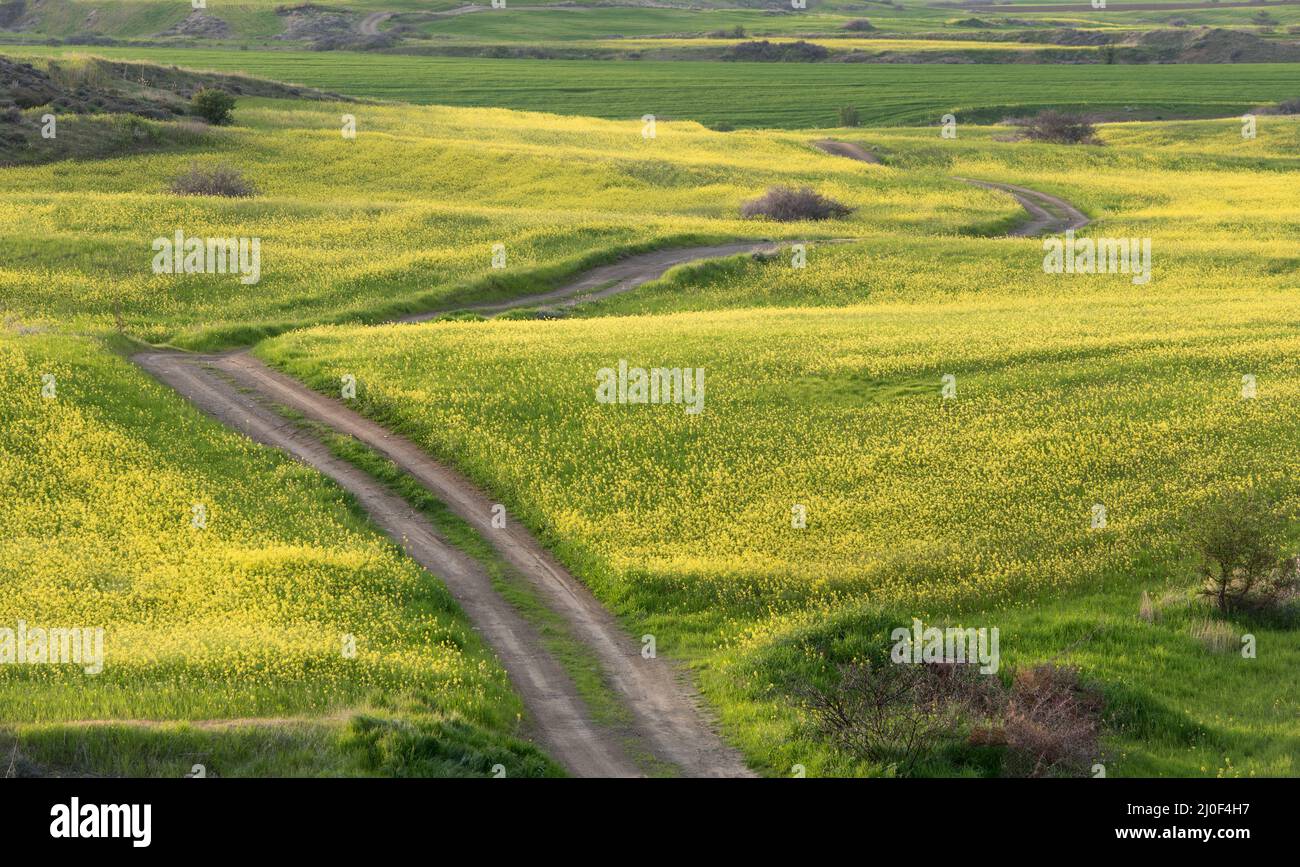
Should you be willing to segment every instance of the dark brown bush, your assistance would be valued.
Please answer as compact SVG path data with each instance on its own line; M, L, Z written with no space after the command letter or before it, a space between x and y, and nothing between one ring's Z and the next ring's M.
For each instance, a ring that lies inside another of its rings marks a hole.
M1052 110L1046 110L1023 123L1023 135L1030 140L1061 144L1079 144L1096 143L1096 130L1092 123L1085 118Z
M179 195L200 195L234 197L253 197L257 192L255 186L246 180L238 170L226 164L204 167L193 163L188 170L174 179L171 184L171 191Z
M771 188L763 195L745 202L741 206L741 216L747 219L766 218L782 222L809 220L817 221L846 216L852 212L852 208L821 195L809 187L795 188L779 185Z
M826 47L802 40L788 43L774 43L766 40L738 43L722 59L755 62L812 62L824 60L830 56L830 51Z
M1102 701L1098 694L1080 684L1075 668L1046 663L1017 672L1007 705L1003 733L1008 749L1006 768L1013 775L1033 777L1064 776L1086 776L1099 757L1100 720Z
M818 733L841 750L861 760L893 763L900 774L910 773L918 760L945 739L955 736L965 719L987 719L998 714L1001 702L997 680L981 674L976 666L946 663L873 665L868 662L839 668L839 681L828 688L809 687L799 693Z

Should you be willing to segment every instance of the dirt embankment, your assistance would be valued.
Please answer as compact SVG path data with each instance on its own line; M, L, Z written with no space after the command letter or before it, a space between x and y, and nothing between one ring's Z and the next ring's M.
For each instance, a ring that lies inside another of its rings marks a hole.
M202 87L217 88L237 96L353 101L338 95L244 76L197 72L149 64L106 60L97 58L69 60L54 59L26 62L0 56L0 165L44 163L67 158L100 158L153 149L175 143L191 143L203 134L197 123L145 124L139 118L155 121L189 121L190 98ZM46 113L57 116L53 136L43 136Z
M169 28L156 34L159 37L178 37L212 39L228 39L232 37L233 33L227 22L220 18L203 10L194 9L186 18Z

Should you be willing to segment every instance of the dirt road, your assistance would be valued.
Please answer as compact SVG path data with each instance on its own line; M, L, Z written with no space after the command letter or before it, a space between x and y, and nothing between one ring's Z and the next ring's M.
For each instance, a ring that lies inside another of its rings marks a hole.
M665 660L641 657L641 646L587 590L517 522L508 518L504 530L491 527L492 501L464 477L430 457L419 446L260 362L245 351L202 356L170 351L147 351L133 356L136 363L217 420L259 442L280 449L329 476L354 495L373 521L428 570L443 579L472 622L497 654L528 709L534 737L552 757L577 776L638 776L645 770L636 756L646 756L687 776L753 776L738 753L720 740L702 709L702 703L688 676ZM423 516L367 473L336 457L318 437L274 411L279 405L367 444L423 485L490 542L507 563L528 582L546 606L563 618L572 637L585 645L599 660L607 681L631 721L626 730L594 723L570 676L544 646L536 630L494 590L482 566L442 539ZM478 309L497 312L514 307L569 304L628 290L656 278L675 265L743 252L776 249L769 242L745 242L697 248L655 251L596 268L559 289Z
M843 157L873 164L881 163L879 158L859 144L831 139L823 139L811 142L814 147L828 154Z
M489 315L522 308L559 309L625 292L661 277L673 267L690 262L723 257L744 253L775 252L779 245L766 241L746 241L719 245L658 250L626 257L610 264L589 269L578 278L557 289L504 302L492 302L449 307L405 316L396 321L409 323L429 320L452 310L467 310Z
M1029 221L1019 225L1006 234L1015 237L1030 237L1042 234L1057 234L1071 229L1076 230L1089 224L1090 220L1083 212L1067 201L1053 195L1021 186L998 182L957 177L953 179L988 189L1009 193L1030 215ZM812 141L812 145L825 153L874 164L881 162L874 154L859 144L831 139Z
M368 15L359 23L359 31L362 35L375 36L380 35L379 26L390 18L396 13L390 12L376 12Z
M259 366L245 355L199 356L168 352L147 352L135 356L136 363L217 420L259 442L280 449L324 473L354 495L377 526L400 543L411 557L442 579L502 663L529 710L534 737L552 757L577 776L636 776L640 771L625 753L616 733L595 725L564 668L546 651L536 630L491 587L490 579L477 562L439 537L427 520L401 498L359 469L335 457L323 442L295 426L268 406L260 393L242 391L222 374L241 369L240 361Z
M955 179L988 189L998 190L1011 194L1030 215L1031 219L1008 232L1010 236L1030 237L1042 234L1057 234L1068 230L1081 228L1089 224L1089 218L1073 205L1063 199L1043 192L1020 186L1003 183L963 178Z

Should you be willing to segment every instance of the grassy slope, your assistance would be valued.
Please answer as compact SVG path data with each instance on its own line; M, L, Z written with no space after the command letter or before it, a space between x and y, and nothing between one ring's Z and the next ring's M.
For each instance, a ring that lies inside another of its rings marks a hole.
M1205 213L1205 204L1181 195L1186 180L1173 174L1180 170L1202 170L1201 187L1224 190L1241 214L1224 218L1215 231L1241 247L1235 252L1218 244L1212 231L1209 240L1189 235L1182 240L1188 243L1187 252L1172 252L1172 270L1161 273L1163 287L1147 301L1134 303L1127 291L1113 292L1114 287L1088 284L1089 301L1137 307L1139 327L1130 343L1093 347L1095 336L1112 330L1110 323L1096 319L1089 303L1078 304L1055 336L1069 339L1073 333L1086 357L1095 349L1099 366L1078 383L1067 379L1068 387L1089 385L1118 420L1138 416L1133 394L1106 390L1114 370L1147 371L1152 358L1145 354L1140 336L1157 329L1178 295L1180 279L1197 290L1234 285L1244 271L1252 275L1251 292L1236 307L1204 298L1179 308L1191 318L1183 336L1193 351L1189 358L1174 351L1155 361L1187 374L1184 382L1202 395L1215 393L1221 380L1245 362L1258 371L1276 371L1278 354L1293 352L1287 333L1276 325L1295 312L1273 304L1279 298L1273 289L1286 276L1289 237L1294 237L1294 202L1276 200L1276 185L1269 182L1271 175L1287 168L1281 146L1290 146L1271 138L1270 125L1261 134L1264 156L1210 147L1212 171L1205 171L1207 155L1194 149L1180 151L1169 146L1186 138L1186 127L1156 127L1154 132L1139 133L1156 137L1141 144L1135 139L1131 164L1124 165L1125 151L1116 155L1121 165L1108 164L1104 155L1087 185L1070 185L1070 162L1080 158L1079 152L1004 146L1006 156L981 155L979 148L997 148L988 142L990 132L963 129L979 144L960 143L966 150L958 162L938 152L940 145L929 133L900 131L883 143L899 165L919 170L914 177L901 176L897 170L866 167L809 154L802 146L803 138L764 134L745 139L747 148L736 149L737 136L713 135L683 124L680 127L661 126L662 132L681 132L660 142L683 142L688 146L657 153L654 160L627 154L627 131L616 125L503 114L428 110L427 113L405 111L401 124L377 110L362 123L362 130L378 132L385 146L360 152L348 172L383 207L395 202L428 214L430 190L464 196L497 196L490 205L510 216L485 215L484 239L496 230L517 231L520 200L540 199L576 213L601 200L599 215L591 219L602 231L632 209L643 209L648 200L668 215L665 224L691 217L715 229L726 223L717 219L741 197L740 178L757 179L766 170L789 177L792 173L831 185L844 197L857 197L864 210L855 218L855 225L880 236L882 244L920 244L920 239L907 237L920 232L926 219L936 221L944 235L976 224L991 225L1014 211L1002 197L940 180L951 169L991 177L1001 171L1009 181L1031 175L1065 193L1079 193L1093 212L1107 206L1135 220L1130 225L1154 230L1171 220L1187 220L1189 214ZM1097 594L1056 603L1058 607L1041 615L1024 601L1037 598L1033 580L1023 586L1026 596L1016 596L1015 576L1006 576L1004 594L988 600L982 591L968 599L934 596L934 604L951 606L950 610L997 620L1006 631L1019 634L1014 647L1007 641L1008 658L1034 658L1058 650L1063 643L1085 634L1097 621L1110 622L1112 630L1096 639L1083 654L1096 654L1089 663L1089 673L1110 679L1113 702L1128 728L1114 743L1120 748L1131 750L1122 771L1214 772L1229 753L1238 766L1251 771L1288 773L1295 742L1288 718L1279 716L1276 682L1287 665L1294 666L1293 638L1255 630L1277 654L1266 655L1243 671L1230 668L1231 658L1209 665L1189 646L1185 635L1186 615L1173 610L1157 629L1133 633L1131 613L1137 588L1157 585L1172 578L1171 563L1136 564L1137 576L1110 572L1114 559L1088 560L1085 578L1065 571L1060 559L1041 565L1050 580L1055 575L1072 587L1095 576L1103 590ZM608 569L599 562L609 554L601 545L590 561L596 582L608 579L612 599L630 618L658 618L651 625L668 637L666 646L701 661L708 658L705 675L710 694L726 709L728 725L754 754L780 773L793 757L815 770L848 771L804 737L778 691L767 692L763 685L800 670L800 666L822 666L828 653L838 657L851 645L841 633L845 624L856 624L850 633L863 633L862 624L906 617L907 608L882 609L874 600L863 606L849 594L843 600L835 597L835 616L810 624L799 621L799 607L826 598L826 587L817 587L812 595L784 584L773 598L780 601L773 609L754 613L763 596L750 594L754 576L745 573L735 619L724 622L727 610L711 604L711 595L732 593L712 572L698 573L700 569L712 569L689 561L668 564L670 570L685 569L691 580L660 585L655 575L631 577L646 583L639 589L616 588L621 566ZM140 157L109 164L51 167L47 175L23 175L7 195L20 206L21 218L30 222L36 215L64 226L61 251L75 263L78 256L90 261L85 238L94 238L94 255L101 260L120 263L109 268L109 280L124 280L135 263L132 246L153 229L140 232L139 216L152 206L164 212L162 219L176 219L170 200L158 195L159 165ZM791 384L783 373L770 379L779 396L800 402L802 389L810 388L818 411L848 412L851 418L855 406L844 406L865 385L873 397L873 412L918 400L933 386L932 378L907 372L900 381L879 377L876 371L894 365L897 359L934 357L936 373L950 349L944 345L914 346L909 335L927 332L933 325L933 302L952 288L944 286L913 310L870 310L865 316L855 313L857 327L845 329L837 318L801 319L802 324L814 323L817 334L837 335L846 356L839 357L838 368L849 373L842 385L822 390L816 381L823 376L822 358L799 356L806 351L807 330L787 329L789 358L804 358L810 375ZM1042 322L1056 322L1056 298L1037 303L1017 297L1025 288L1015 284L1021 277L1035 278L1033 268L1017 272L1016 244L1030 245L1032 242L999 242L998 267L1007 281L997 293L1002 298L987 309L979 305L954 308L941 330L961 334L963 314L971 315L970 338L1003 335L1009 321L1022 321L1026 333L1042 329ZM227 152L259 163L285 148L276 147L276 134L302 140L304 128L321 127L321 148L332 147L334 107L256 103L254 129L229 131ZM745 313L680 320L682 329L695 329L697 355L713 371L735 362L727 353L769 337L768 321ZM426 382L434 383L469 364L474 373L454 382L476 381L486 360L492 365L492 375L512 377L517 347L543 345L534 340L545 332L535 332L526 325L461 326L489 331L516 349L498 350L499 355L475 356L469 346L442 345ZM313 148L296 148L268 173L275 205L251 221L293 219L304 213L304 202L295 200L291 190L309 190L308 198L318 198L330 179L313 165L320 155ZM349 354L364 341L347 333L348 345L333 345L333 335L315 343L319 335L287 340L276 345L297 351L294 362L305 375L334 363L354 364L354 370L376 369L391 362L387 346L371 346L372 357L362 363ZM54 249L43 249L18 260L7 273L6 305L27 317L49 315L50 277L31 270L31 264L47 260ZM199 312L211 319L211 308L193 307L195 301L142 291L132 325L167 335ZM993 382L999 380L1008 391L1027 384L1055 397L1064 372L1038 358L1029 370L1007 369L995 346L986 354L968 360L978 372L982 364ZM480 142L489 130L502 149L490 158L509 165L512 178L521 167L527 167L525 184L505 190L475 162L468 141ZM538 156L557 147L588 162L594 157L617 178L611 194L608 174L597 178L601 199L593 199L596 191L576 178L590 176L589 166L578 176L557 175L557 165ZM447 171L427 176L425 189L411 193L409 175L395 176L390 167L403 156L455 153ZM816 256L808 287L823 297L823 303L863 300L854 293L862 278L834 268L834 274L818 274ZM362 725L355 734L366 746L367 767L390 771L402 745L386 740L394 729ZM105 327L113 293L57 296L61 314L89 313L82 323L97 329ZM595 332L583 332L587 357L543 382L565 383L564 376L590 377L593 361L627 348ZM1148 159L1147 147L1163 148L1162 169L1169 173L1172 186L1145 198L1136 181ZM104 199L88 214L59 203L54 188L59 184L94 187ZM268 745L255 734L222 741L244 768L266 761ZM357 248L380 249L374 245L390 227L380 229L359 246L351 237L358 225L340 226L333 236L324 236L342 243L325 254L335 256L346 266ZM495 407L491 424L507 425L512 411L531 418L539 406L551 406L555 393L544 386L514 407ZM1216 328L1224 322L1254 322L1260 327L1246 347L1213 343ZM1261 402L1264 410L1258 444L1272 448L1276 439L1294 438L1274 406ZM244 313L245 321L266 315L263 304L295 307L305 284L282 286L279 297L258 298ZM562 522L553 527L538 504L534 516L541 530L554 533L562 552L586 557L578 548L566 549L563 538L573 539L573 527ZM896 279L892 300L907 299L909 281L913 287L934 287L934 273L919 270ZM208 220L225 210L233 219L245 220L240 203L198 203L199 210L178 212ZM72 753L66 733L46 733L32 739L50 757ZM98 760L108 765L113 761L112 745L131 737L140 746L152 742L152 732L106 736ZM726 303L747 306L748 281L718 286L716 296ZM1170 515L1135 495L1136 514L1143 514L1155 526L1167 532ZM1232 674L1235 692L1232 706L1217 696L1207 678ZM861 334L873 331L883 314L895 329L891 344L888 339L862 344ZM884 563L870 578L894 568L914 569L927 550L921 541L915 543L916 558ZM636 337L649 354L678 350L664 335ZM1197 456L1215 459L1214 469L1236 479L1239 468L1226 466L1229 462L1219 443L1211 443L1218 450ZM421 423L402 413L401 400L374 408L418 429ZM573 333L553 331L558 343L545 351L561 359L574 342ZM757 417L774 395L763 391L741 394ZM293 223L293 231L311 238L303 247L321 248L321 234L309 223ZM483 479L490 485L502 487L492 456L482 457ZM171 431L172 410L164 408L147 420L161 432ZM1026 345L1027 358L1052 357L1056 344ZM583 523L570 498L558 512L581 531ZM981 290L979 273L969 269L957 287L960 289ZM1118 553L1101 551L1121 562L1134 532L1129 526L1117 547ZM979 408L996 434L993 422L1005 417L1007 407ZM960 548L940 565L960 571L967 551ZM987 770L979 756L957 757L972 773ZM535 264L554 261L556 248L532 250ZM719 203L717 190L701 184L702 177L724 187L731 198ZM398 383L412 370L408 363L391 372L390 382ZM303 253L302 268L320 267L316 252ZM771 427L755 428L753 435L782 441ZM956 246L949 263L975 252L968 246ZM1204 128L1231 140L1231 124ZM339 191L337 201L352 201L358 196L357 188ZM718 635L739 636L734 644L718 648ZM677 459L668 439L656 447L665 449L664 458ZM1186 672L1185 677L1161 683L1171 670ZM735 338L727 346L715 347L719 334ZM26 197L34 178L45 183L37 186L35 198ZM850 564L849 577L864 571L860 561ZM1207 411L1220 414L1224 408L1214 403L1201 405ZM1067 550L1077 526L1061 535ZM742 627L757 623L753 637L742 635ZM366 340L386 340L388 332L374 332ZM1152 650L1150 655L1126 651L1138 645ZM667 599L671 610L657 613L654 607ZM1253 229L1243 241L1241 226L1248 220ZM439 339L456 337L450 331L431 331ZM454 218L438 228L442 233L461 221ZM722 542L740 538L737 530L721 536ZM1122 489L1130 480L1122 474L1113 484ZM665 321L677 329L679 320L654 320L661 329ZM1191 278L1199 269L1205 276L1200 286ZM605 235L583 240L599 247ZM862 275L878 275L888 268L867 269ZM162 165L166 170L181 165L179 158ZM1026 560L1019 565L1029 573L1036 564ZM471 265L463 273L472 277L481 266ZM661 198L646 198L650 189L659 189ZM565 323L562 328L582 329L583 323ZM13 237L19 237L17 221L8 229ZM667 424L667 434L680 435L680 429ZM1103 462L1103 469L1114 470L1116 461ZM1248 710L1246 717L1234 714L1233 707ZM65 281L69 290L85 281ZM229 290L225 284L211 284L213 290ZM85 222L57 223L74 216ZM331 299L323 297L320 310L329 307ZM943 608L926 612L937 616L947 613ZM374 288L392 285L378 278ZM455 389L437 391L440 400ZM309 357L298 347L311 344ZM1173 392L1165 403L1168 409L1176 398ZM555 207L547 208L548 219L554 219ZM1202 231L1209 225L1204 219L1195 230ZM588 458L578 453L574 466ZM1032 265L1036 255L1022 255ZM395 749L376 746L377 739ZM969 450L978 450L979 442L972 442ZM707 294L711 280L701 284ZM903 596L889 604L904 604ZM719 276L726 279L730 272L724 269Z
M20 618L32 626L104 628L104 672L89 676L74 666L0 666L0 699L6 724L18 724L24 754L42 765L98 773L179 774L206 758L215 773L402 773L486 775L497 761L524 775L556 771L537 751L514 738L522 705L443 587L370 528L345 494L313 472L221 428L90 338L6 332L1 338L0 465L8 504L0 520L0 622L12 629ZM190 720L288 716L304 721L283 731L255 728L239 732L173 727L83 729L62 725L75 720ZM356 636L356 658L341 654L343 634ZM193 503L204 504L206 528L192 526ZM54 398L39 394L45 373L56 377Z
M861 208L850 222L832 231L863 236L884 228L948 232L995 221L1014 211L1006 202L954 182L934 184L885 170L867 178L859 165L815 153L802 135L709 132L693 124L659 124L654 141L642 139L641 125L480 110L243 101L235 114L238 127L215 131L203 147L204 162L226 161L243 170L261 191L253 200L174 196L165 189L194 160L200 149L85 163L64 163L10 170L0 176L0 197L10 205L0 217L0 234L13 252L0 270L0 303L26 319L63 322L90 329L111 328L116 304L133 335L197 346L244 341L289 327L539 289L608 250L701 238L825 234L826 228L757 225L737 219L739 203L773 183L798 178ZM235 275L153 275L151 241L179 230L191 236L260 237L262 281L244 287ZM347 141L338 130L342 111L357 116L358 137ZM508 244L506 271L491 270L491 245Z
M1138 288L1122 276L1056 277L1042 274L1039 242L949 239L925 262L907 237L814 252L802 273L774 264L725 266L608 309L737 306L735 312L543 323L442 324L417 328L321 329L272 340L259 351L312 384L333 383L341 369L357 374L370 409L466 469L531 524L635 630L657 634L662 648L695 661L732 735L773 773L799 762L818 772L872 771L848 767L807 736L786 692L795 677L872 649L912 617L1001 628L1007 664L1048 658L1077 643L1070 658L1104 686L1111 704L1111 774L1292 774L1300 737L1290 710L1298 700L1287 672L1300 658L1297 634L1239 620L1269 651L1254 660L1212 655L1189 637L1189 624L1205 615L1183 601L1191 582L1185 558L1188 515L1222 489L1252 480L1273 487L1294 512L1300 493L1287 468L1296 460L1294 353L1293 244L1300 203L1274 181L1292 162L1297 123L1280 119L1250 145L1227 123L1114 128L1106 150L1071 150L991 142L986 131L968 130L943 165L964 174L1036 181L1078 198L1099 218L1095 234L1154 235L1157 278ZM595 370L621 358L635 363L703 366L709 371L707 411L695 420L676 407L606 407L592 399ZM899 161L936 162L929 139L899 134L888 143ZM990 758L977 752L950 755L930 772L988 773ZM1156 626L1136 620L1141 591L1172 598ZM1269 387L1254 404L1239 399L1240 378L1249 371ZM944 372L958 376L960 400L945 407L936 392ZM1100 534L1087 528L1092 503L1106 503L1112 526ZM808 531L788 530L790 506L798 501L811 509ZM801 289L826 305L867 304L838 310L798 310Z
M646 114L747 127L815 128L833 123L841 105L857 105L864 125L935 125L949 111L970 122L1032 112L1043 107L1078 106L1100 111L1199 117L1236 115L1250 107L1296 96L1295 70L1284 64L1081 66L850 64L757 64L695 61L655 62L494 60L323 52L275 52L132 48L96 48L93 53L252 74L314 86L344 94L452 105L480 105L631 120ZM14 48L12 53L68 53L69 48Z

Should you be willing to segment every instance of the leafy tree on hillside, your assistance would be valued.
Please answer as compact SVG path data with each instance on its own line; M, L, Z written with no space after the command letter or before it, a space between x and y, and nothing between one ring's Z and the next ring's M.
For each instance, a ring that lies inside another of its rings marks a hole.
M203 118L213 125L223 125L229 122L231 118L231 111L236 103L234 97L222 90L204 87L197 91L191 99L191 111L195 115Z
M1297 560L1281 555L1283 521L1259 492L1247 491L1220 498L1204 510L1196 523L1196 546L1200 555L1199 571L1203 582L1202 595L1211 600L1221 613L1230 613L1238 610L1268 608L1297 591Z

